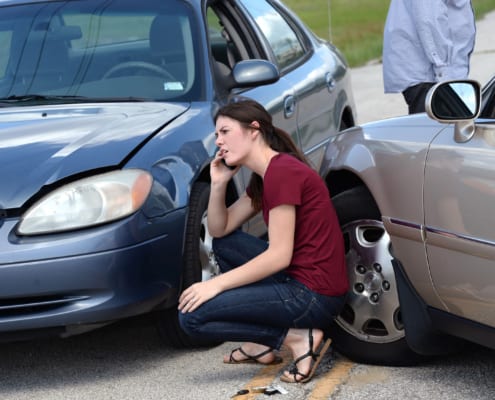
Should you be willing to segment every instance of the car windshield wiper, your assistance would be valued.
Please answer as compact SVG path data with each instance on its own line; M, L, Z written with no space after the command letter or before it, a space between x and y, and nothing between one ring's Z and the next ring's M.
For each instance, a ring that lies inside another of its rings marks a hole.
M51 100L79 100L87 98L83 96L76 96L56 95L52 95L30 94L24 95L12 95L4 98L0 98L0 101L9 103L24 102Z
M150 98L133 97L131 96L129 97L118 97L96 98L86 98L85 102L153 102L157 100Z
M24 95L12 95L4 98L0 98L0 104L7 105L19 105L19 103L24 103L29 104L33 103L40 104L78 103L97 102L137 102L152 101L149 99L134 97L126 97L92 98L84 96L64 95L51 95L29 94Z

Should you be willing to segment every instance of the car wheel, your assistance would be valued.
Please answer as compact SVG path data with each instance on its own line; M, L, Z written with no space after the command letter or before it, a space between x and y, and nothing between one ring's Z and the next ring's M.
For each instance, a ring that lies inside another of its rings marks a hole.
M367 189L363 187L357 187L339 194L332 199L336 209L344 236L346 259L350 288L346 303L341 314L337 317L330 333L339 352L357 362L376 364L399 365L415 364L420 357L410 349L406 342L390 249L391 245L389 236L384 228L379 210Z
M186 231L183 278L183 289L196 282L208 280L220 272L212 252L212 238L207 229L207 210L210 191L210 187L209 183L203 182L197 182L192 187Z
M212 238L208 232L206 222L206 215L210 190L210 185L205 182L196 182L193 186L191 191L186 230L184 256L184 263L182 279L182 289L186 288L195 282L207 280L219 273L219 269L212 252ZM161 313L158 324L160 334L165 341L175 347L187 347L211 345L216 344L213 343L192 339L183 332L178 321L178 312L176 307Z

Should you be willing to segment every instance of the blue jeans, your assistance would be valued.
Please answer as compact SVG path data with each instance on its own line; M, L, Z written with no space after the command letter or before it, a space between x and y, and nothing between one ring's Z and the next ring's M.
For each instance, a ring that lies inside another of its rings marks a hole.
M183 314L179 311L179 320L182 328L189 336L217 342L231 341L238 342L252 342L262 344L274 349L280 349L289 328L317 328L326 330L344 305L345 296L335 297L327 296L313 292L303 284L292 278L283 271L257 282L223 292L202 305L193 312ZM241 231L236 231L231 234L213 241L213 250L221 271L225 272L243 264L265 250L268 246L267 242Z

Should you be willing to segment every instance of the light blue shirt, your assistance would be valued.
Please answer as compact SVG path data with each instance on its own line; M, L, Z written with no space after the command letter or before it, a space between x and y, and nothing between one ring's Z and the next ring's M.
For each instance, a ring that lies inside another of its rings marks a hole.
M383 53L383 76L385 93L394 93L401 92L413 85L425 82L436 82L454 79L467 79L469 72L469 59L474 47L476 30L474 14L470 0L391 0L384 30Z

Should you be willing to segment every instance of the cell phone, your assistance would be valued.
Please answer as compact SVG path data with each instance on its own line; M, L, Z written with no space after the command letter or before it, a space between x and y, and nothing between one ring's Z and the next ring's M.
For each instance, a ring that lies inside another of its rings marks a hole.
M227 167L232 170L233 170L237 167L235 166L231 166L227 165L226 161L224 160L226 159L221 158L222 163Z
M227 167L232 170L236 169L236 166L232 166L228 165L227 164L225 160L225 159L222 158L221 160L223 164Z

